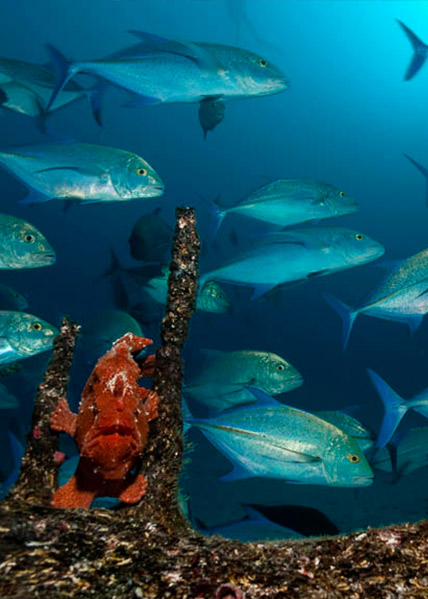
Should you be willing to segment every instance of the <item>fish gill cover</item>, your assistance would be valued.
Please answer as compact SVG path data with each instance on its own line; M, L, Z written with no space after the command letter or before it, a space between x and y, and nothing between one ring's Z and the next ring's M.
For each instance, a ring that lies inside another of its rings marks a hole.
M6 484L17 465L16 454L29 429L34 395L61 315L68 314L83 324L70 383L69 406L76 412L84 384L97 361L116 339L129 332L153 338L157 345L167 291L168 265L175 206L183 203L195 205L202 246L197 307L186 347L183 413L188 443L192 446L182 471L182 503L193 525L206 532L243 520L237 534L259 518L244 505L309 507L319 512L315 534L326 517L341 532L426 517L426 436L418 429L425 426L427 343L428 280L425 261L427 216L425 186L428 170L425 96L428 84L428 3L420 1L355 2L247 0L98 0L55 3L7 0L0 6L1 21L8 24L0 43L0 98L2 113L0 145L1 227L0 265L5 292L0 296L0 360L3 393L0 474ZM78 454L70 439L63 438L62 449L70 460Z

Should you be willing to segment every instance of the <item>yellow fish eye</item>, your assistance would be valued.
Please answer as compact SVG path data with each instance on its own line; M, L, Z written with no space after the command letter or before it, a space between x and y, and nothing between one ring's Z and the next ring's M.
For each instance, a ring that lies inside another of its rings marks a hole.
M36 331L38 331L42 330L43 327L41 323L39 322L34 322L31 326L32 329Z
M28 234L24 234L23 239L26 243L33 243L36 241L36 237L32 234L30 233L26 233Z
M345 195L346 194L342 191L340 191L339 194L340 197L344 197Z
M347 454L347 456L346 456L349 461L350 462L354 464L359 463L360 461L360 457L356 454Z
M364 239L364 235L360 234L356 234L355 237L356 240L362 240Z
M268 63L267 62L266 60L262 59L259 60L259 65L264 68L265 67L266 67Z
M141 176L146 176L148 173L147 169L143 168L138 168L136 171L137 174Z

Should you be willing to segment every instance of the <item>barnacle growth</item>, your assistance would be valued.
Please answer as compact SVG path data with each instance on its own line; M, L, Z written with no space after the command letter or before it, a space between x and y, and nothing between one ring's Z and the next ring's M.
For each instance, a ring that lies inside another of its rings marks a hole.
M115 511L53 508L50 503L55 488L57 436L49 427L49 419L59 400L65 393L78 326L64 319L45 378L36 399L31 429L19 481L0 507L0 598L18 599L30 596L57 599L69 597L115 599L306 599L311 598L346 599L425 599L428 595L428 522L422 522L366 531L345 536L269 543L244 543L199 535L189 525L179 510L177 502L177 482L182 456L182 426L180 410L181 350L195 302L199 245L193 209L178 208L166 314L162 324L162 345L157 352L154 390L159 394L159 415L151 427L140 471L147 480L147 492L138 504Z

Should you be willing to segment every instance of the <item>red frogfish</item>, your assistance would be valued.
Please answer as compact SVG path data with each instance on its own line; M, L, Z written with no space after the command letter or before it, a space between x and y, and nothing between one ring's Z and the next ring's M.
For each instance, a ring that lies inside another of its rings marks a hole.
M51 429L66 432L75 439L79 451L80 459L76 472L69 481L54 493L52 505L56 507L69 508L79 507L88 508L97 496L116 496L125 503L136 503L146 493L147 482L143 475L133 473L140 460L147 441L149 422L157 417L158 397L155 392L141 387L138 383L140 378L152 376L154 368L154 355L137 362L135 356L145 347L152 344L151 340L128 333L115 342L110 350L99 359L85 386L77 415L71 412L65 397L61 399L51 418Z

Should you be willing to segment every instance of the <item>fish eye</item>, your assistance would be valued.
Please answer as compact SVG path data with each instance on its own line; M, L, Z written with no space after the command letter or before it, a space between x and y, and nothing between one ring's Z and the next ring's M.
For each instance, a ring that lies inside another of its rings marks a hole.
M345 195L345 193L343 191L339 191L339 195L340 197L344 197Z
M262 59L259 60L259 65L264 68L265 67L266 67L268 63L267 62L266 60Z
M147 169L143 168L138 168L136 171L137 174L141 176L146 176L148 173Z
M33 243L36 241L36 237L32 234L29 233L25 234L23 238L26 243Z
M36 331L38 331L42 330L43 327L41 323L39 322L34 322L31 326L32 329Z
M285 368L283 364L279 364L278 366L277 364L277 370L279 371L283 371Z
M346 456L349 461L350 462L354 464L360 462L360 457L356 454L347 454L347 456Z
M360 234L356 234L355 237L356 240L362 240L364 239L364 235Z

